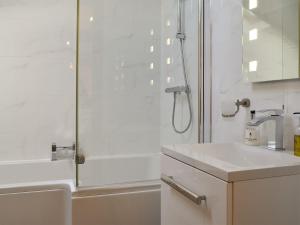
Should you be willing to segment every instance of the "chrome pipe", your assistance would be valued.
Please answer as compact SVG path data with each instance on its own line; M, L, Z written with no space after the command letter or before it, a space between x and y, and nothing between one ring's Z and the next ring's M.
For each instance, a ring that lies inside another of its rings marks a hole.
M182 0L178 0L177 5L177 33L182 33L182 5L183 7L182 3Z

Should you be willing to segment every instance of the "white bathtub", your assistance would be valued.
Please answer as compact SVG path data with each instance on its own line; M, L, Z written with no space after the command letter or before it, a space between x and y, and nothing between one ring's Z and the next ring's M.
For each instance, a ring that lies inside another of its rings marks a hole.
M161 212L160 207L160 185L159 181L153 181L151 182L136 183L117 185L112 185L108 187L85 189L81 189L73 194L73 225L150 225L160 225Z
M159 154L142 154L140 155L120 155L105 157L97 157L87 158L85 164L79 166L79 178L81 186L101 186L111 184L127 183L139 181L155 180L159 178L160 172ZM0 162L0 186L7 185L12 186L16 184L30 183L53 182L57 183L61 180L75 180L75 166L72 160L53 161L47 160L37 160L35 161L26 161L4 162Z
M118 184L135 182L140 181L157 180L160 176L160 156L157 152L157 154L124 155L120 155L104 157L95 157L87 158L86 163L79 167L79 182L80 186L100 186L112 184Z
M10 188L0 188L0 224L18 225L22 224L27 225L72 225L72 195L70 187L68 184L58 184L52 185L43 185L25 186Z
M31 185L45 183L57 183L61 180L74 180L75 176L75 170L74 163L69 160L57 161L53 162L49 160L37 160L33 161L26 161L4 162L0 162L0 186L21 186L22 184Z
M71 160L67 160L51 162L47 160L33 161L4 162L0 163L0 187L32 186L44 184L67 183L73 187L73 225L80 225L160 225L160 187L158 179L160 175L160 165L159 154L153 154L151 155L140 155L87 158L86 163L80 167L80 183L86 187L90 185L94 187L75 189L74 185L75 169L74 164ZM138 183L130 183L131 182L148 180L148 182Z

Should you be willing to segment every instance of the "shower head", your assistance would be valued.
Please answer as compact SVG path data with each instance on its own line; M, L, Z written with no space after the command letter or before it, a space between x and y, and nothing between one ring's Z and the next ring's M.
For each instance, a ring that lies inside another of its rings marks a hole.
M183 29L183 23L182 19L183 17L183 0L176 0L178 1L177 4L177 33L182 33Z
M185 39L184 28L183 14L184 12L184 0L178 0L177 5L178 3L177 8L177 31L176 38L180 40L184 40Z

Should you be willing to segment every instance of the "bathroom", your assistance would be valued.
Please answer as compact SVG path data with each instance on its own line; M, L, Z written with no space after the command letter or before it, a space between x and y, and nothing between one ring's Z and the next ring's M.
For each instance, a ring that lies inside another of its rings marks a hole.
M181 225L185 224L198 225L300 225L300 198L297 194L300 187L300 158L294 156L296 137L300 138L300 130L297 130L300 109L299 48L299 2L294 0L60 0L0 0L1 33L0 120L0 224L21 225ZM251 193L254 189L259 199L252 203Z

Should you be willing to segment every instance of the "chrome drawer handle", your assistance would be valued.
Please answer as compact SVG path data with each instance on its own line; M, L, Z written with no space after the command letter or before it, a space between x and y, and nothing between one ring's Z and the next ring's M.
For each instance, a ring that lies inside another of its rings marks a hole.
M202 201L206 201L206 196L200 196L191 191L182 185L176 182L172 176L170 176L162 175L161 178L162 181L167 184L175 190L182 194L183 195L187 198L194 202L195 204L200 205L201 205Z

